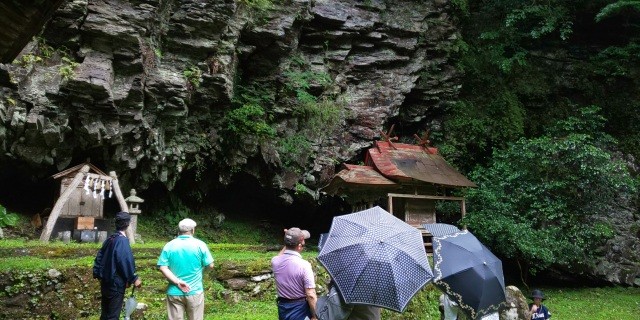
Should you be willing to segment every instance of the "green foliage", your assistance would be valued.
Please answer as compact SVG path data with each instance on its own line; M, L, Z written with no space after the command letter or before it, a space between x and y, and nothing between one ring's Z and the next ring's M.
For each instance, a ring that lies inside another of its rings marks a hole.
M637 52L640 52L640 44L636 42L631 42L623 46L611 46L601 51L591 59L593 67L592 69L596 74L609 77L626 77L634 79L637 79L640 71L638 68L638 63L640 63L640 57Z
M253 221L245 221L228 217L221 222L217 220L218 212L212 209L202 208L195 210L188 207L174 194L157 202L145 213L145 219L139 220L138 229L146 241L162 241L170 239L178 233L177 226L182 219L191 218L197 222L197 237L208 243L216 243L215 251L226 250L232 251L237 250L243 245L247 246L268 243L271 238L272 231Z
M304 135L300 134L293 134L285 137L281 139L280 143L279 152L282 154L281 159L284 166L289 168L298 165L303 165L311 154L312 148L312 144Z
M296 132L280 140L279 151L282 160L285 167L303 166L313 154L313 144L331 134L343 118L343 104L334 97L326 96L319 96L313 92L322 92L330 86L333 82L329 74L325 72L312 71L307 62L302 55L293 55L289 69L284 72L286 79L284 86L284 93L289 96L288 107L292 109L292 113L298 120L298 127Z
M474 46L478 46L483 56L489 57L488 61L506 74L514 71L514 66L523 66L528 64L530 51L546 44L559 41L567 41L573 32L575 12L588 5L581 1L575 0L566 1L560 0L547 1L543 3L537 2L527 2L508 0L498 0L481 4L475 11L471 33L468 39L474 41Z
M21 65L23 67L29 67L35 64L42 63L46 60L51 58L58 52L63 52L67 49L63 47L58 49L55 49L46 43L46 41L42 38L35 38L37 44L33 50L29 53L22 55L19 60L18 59L12 63Z
M183 75L190 85L194 88L199 88L202 81L202 72L199 68L195 66L191 66L183 71Z
M304 184L298 183L295 186L295 194L298 195L302 195L307 193L308 191L308 189Z
M316 133L324 131L329 132L337 126L343 117L343 107L342 103L326 98L324 98L319 101L307 102L301 102L294 111L293 114L303 121L305 131L313 136L317 136Z
M37 63L39 63L43 61L42 57L40 57L34 54L30 53L21 56L19 60L14 61L14 64L18 64L22 66L23 67L29 67Z
M244 105L250 104L264 106L270 106L274 104L276 99L275 96L275 92L274 88L267 83L261 82L255 82L248 84L239 86L235 89L236 93L233 99L233 104L238 107Z
M331 78L327 73L323 72L288 70L283 74L287 77L286 88L291 91L295 92L296 96L300 103L304 104L316 102L316 97L312 95L309 91L312 85L325 86L331 83Z
M269 13L276 8L276 2L281 2L276 0L237 0L243 7L247 8L246 12L248 13L251 18L249 21L253 24L258 25L263 25L267 23L270 19Z
M168 197L164 197L152 204L152 205L148 210L148 216L154 218L141 220L138 224L138 228L141 234L148 233L154 240L156 235L173 235L177 234L177 227L179 222L183 219L192 217L192 211L176 196L170 193Z
M25 68L33 67L36 64L42 64L48 61L58 61L57 59L53 59L55 56L59 58L59 63L58 72L63 80L68 80L73 76L74 70L79 64L71 58L68 48L64 47L54 48L47 44L43 38L37 38L37 46L29 53L22 55L19 60L13 62Z
M478 189L470 191L468 198L470 214L465 217L464 223L501 255L528 263L533 273L555 264L571 267L587 262L594 253L593 249L613 234L611 227L595 217L611 210L621 198L636 191L636 182L631 177L625 164L614 157L607 147L611 147L615 141L601 131L603 119L597 114L597 107L583 108L579 116L560 121L550 129L548 134L537 138L521 139L505 150L494 152L493 159L489 167L479 167L471 174L471 179L479 185Z
M223 120L223 131L227 134L229 144L235 144L239 141L246 140L252 140L258 143L266 139L274 137L276 133L274 128L270 124L272 120L272 116L266 111L264 106L269 106L273 104L275 100L275 95L271 87L265 83L254 82L250 84L236 87L236 94L233 99L232 104L235 108L225 113Z
M453 6L455 8L461 12L465 16L469 14L469 5L468 0L452 0L451 3Z
M518 101L525 120L521 133L507 138L510 142L524 135L531 137L540 135L551 123L572 113L576 104L593 104L601 106L608 121L604 130L618 138L621 152L640 158L639 134L640 119L636 111L640 103L638 96L640 80L638 33L640 29L638 1L620 0L566 1L526 2L510 0L497 0L485 2L469 2L473 15L463 16L463 38L470 48L464 51L459 66L465 73L461 94L462 103L474 113L462 113L463 117L484 113L492 103L508 95L510 101ZM495 132L486 119L458 119L459 110L455 110L445 125L444 141L448 145L441 149L453 155L450 160L464 170L471 170L476 158L480 164L496 149L504 148L504 144L493 145L494 138L480 143L476 138L480 132ZM471 123L475 126L468 133L461 130ZM583 39L591 39L588 46Z
M68 80L74 75L74 71L75 69L79 64L67 56L63 56L61 59L63 63L62 64L59 68L58 70L63 80Z
M244 4L248 7L254 10L261 12L270 10L274 8L274 1L272 0L238 0L239 2Z
M14 213L8 212L7 209L0 205L0 228L9 227L15 227L19 219L18 215Z
M399 313L384 309L382 309L382 319L394 320L409 319L426 319L435 320L440 319L440 313L438 308L439 304L439 296L443 293L432 284L428 284L419 291L416 294L412 299L403 313Z
M447 134L445 142L441 146L441 150L448 160L466 169L470 168L477 163L484 163L491 152L492 148L503 148L523 135L525 123L525 113L524 108L516 95L510 91L505 91L501 94L488 98L492 100L485 101L480 105L473 102L459 102L450 109L450 117L446 124Z
M536 4L532 3L519 8L517 7L507 14L505 21L506 27L517 28L522 25L524 27L519 30L523 30L525 25L528 30L528 36L534 39L538 39L555 31L559 31L561 39L566 40L572 32L572 22L568 20L568 8L561 5L541 4Z
M319 102L301 103L294 111L294 115L300 120L300 128L298 132L287 136L280 140L279 150L284 166L290 168L296 165L302 166L313 154L313 142L331 134L343 117L343 106L337 102L327 99L323 99Z
M256 104L247 104L227 112L225 115L224 122L226 131L233 135L249 136L259 140L260 140L275 136L275 131L267 122L268 116L263 107Z
M605 19L615 17L613 16L622 15L627 11L635 11L636 13L640 13L640 1L636 0L619 0L611 4L606 5L596 16L594 21L599 22Z

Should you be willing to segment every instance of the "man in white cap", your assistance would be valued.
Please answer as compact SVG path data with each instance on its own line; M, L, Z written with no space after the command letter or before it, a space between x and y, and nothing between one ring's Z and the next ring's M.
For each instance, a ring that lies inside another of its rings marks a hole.
M302 258L301 253L307 243L304 241L310 237L310 233L306 230L302 230L295 227L289 229L285 229L285 234L284 238L285 250L280 254L272 258L271 262L277 289L277 303L279 320L303 320L307 319L316 320L316 305L317 299L314 275L310 263Z
M193 237L196 225L195 221L187 218L180 221L178 226L180 235L165 245L158 260L157 265L159 269L168 281L167 298L166 303L169 320L182 319L185 311L189 320L202 320L204 316L203 270L207 267L211 269L214 267L214 260L206 244L202 241Z

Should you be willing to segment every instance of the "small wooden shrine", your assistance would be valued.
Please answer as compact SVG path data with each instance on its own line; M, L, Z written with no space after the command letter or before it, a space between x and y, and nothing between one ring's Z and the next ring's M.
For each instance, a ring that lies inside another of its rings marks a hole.
M416 145L392 142L398 138L390 138L393 125L388 134L382 133L386 141L375 141L373 147L367 150L365 157L364 165L343 164L343 169L336 174L327 186L322 189L329 194L342 196L353 208L355 212L379 205L397 217L422 230L426 246L430 247L430 234L424 230L423 225L439 222L436 215L436 201L455 201L460 203L461 216L465 216L465 206L464 197L450 196L452 190L477 186L448 164L442 156L438 154L438 149L429 146L428 131L422 139L416 135L418 141Z
M55 204L40 237L41 241L48 242L54 229L67 231L71 227L61 224L62 220L73 220L73 230L80 238L86 234L91 234L94 238L98 229L98 222L103 220L103 213L104 199L115 196L118 201L122 211L128 211L128 207L119 186L116 174L112 172L108 175L93 165L87 162L62 171L52 176L52 178L61 180L60 189L60 195ZM135 241L130 227L127 231L127 236L132 244ZM111 227L106 224L106 228Z

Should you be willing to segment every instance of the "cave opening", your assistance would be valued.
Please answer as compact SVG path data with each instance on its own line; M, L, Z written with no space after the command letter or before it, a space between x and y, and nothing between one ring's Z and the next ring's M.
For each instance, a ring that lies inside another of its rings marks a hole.
M192 172L183 172L183 177L178 182L173 190L168 190L162 183L154 183L148 189L140 191L140 196L145 200L143 212L145 211L152 215L161 214L166 214L167 208L175 207L177 202L184 205L197 214L215 214L222 213L229 219L250 222L254 224L267 225L274 231L274 235L279 234L280 230L296 226L309 230L312 234L312 239L317 239L319 233L328 232L333 216L343 214L350 213L351 208L339 197L324 197L317 201L309 196L304 196L292 194L288 195L276 190L261 185L257 179L249 174L243 173L236 174L231 183L224 185L211 181L218 181L211 176L205 176L208 178L196 179Z
M54 180L51 176L48 172L36 172L32 169L15 163L9 162L0 167L0 199L0 203L9 211L28 216L40 213L47 208L52 208L58 195L59 185L59 181Z

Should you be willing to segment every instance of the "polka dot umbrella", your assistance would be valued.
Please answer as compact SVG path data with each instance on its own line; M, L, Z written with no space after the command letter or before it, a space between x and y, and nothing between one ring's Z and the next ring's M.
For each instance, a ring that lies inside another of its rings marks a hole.
M434 277L429 265L420 231L377 206L370 209L350 214L334 217L327 239L317 258L330 274L346 303L364 304L377 306L400 312L404 310L412 297Z

